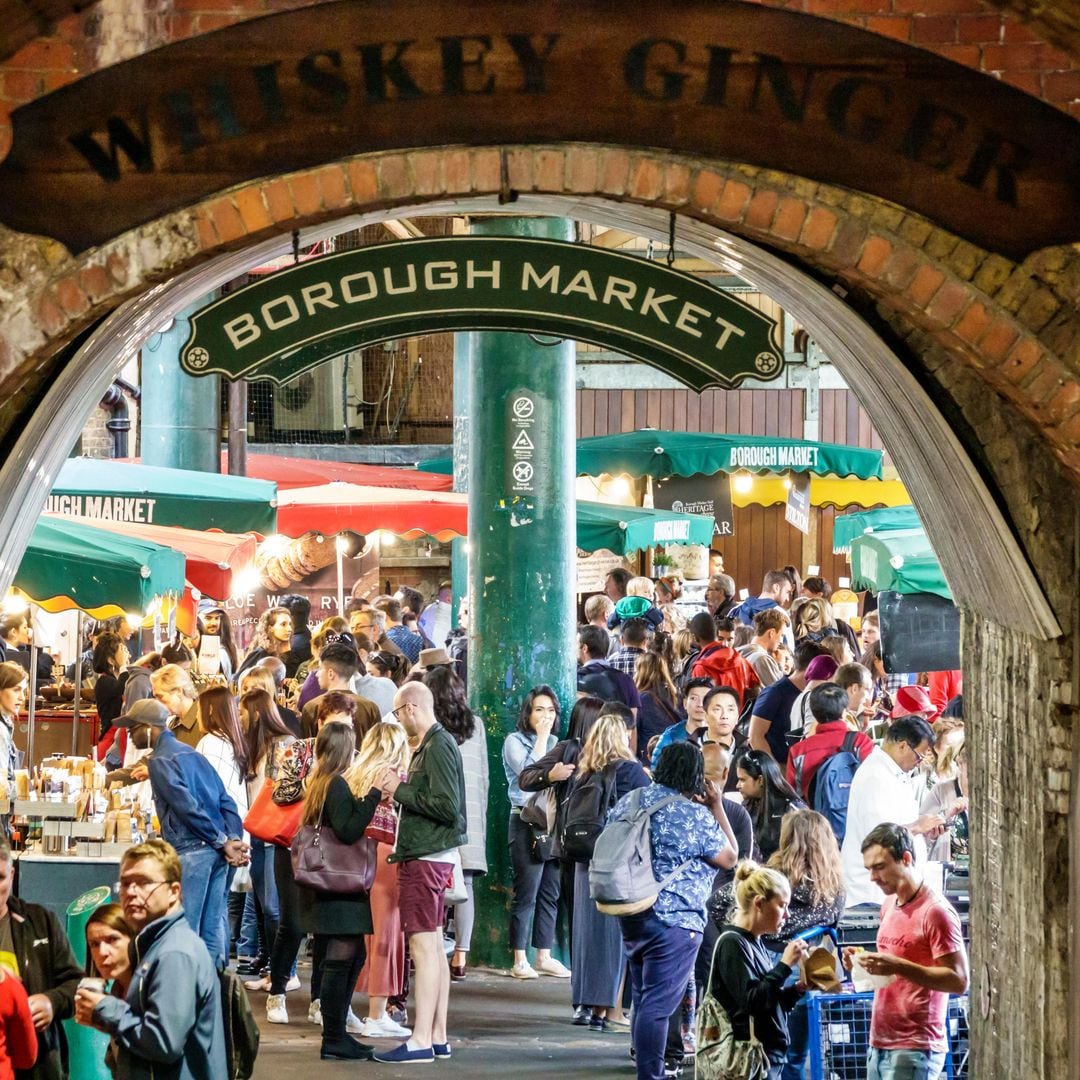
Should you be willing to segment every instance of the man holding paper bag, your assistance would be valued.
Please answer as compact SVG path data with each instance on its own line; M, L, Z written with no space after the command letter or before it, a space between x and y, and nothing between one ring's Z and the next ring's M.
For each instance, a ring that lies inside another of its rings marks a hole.
M916 866L914 841L907 828L887 822L874 828L861 842L863 858L872 882L885 894L875 954L849 947L843 950L843 964L850 972L856 965L872 977L890 977L890 982L875 989L866 1080L935 1080L942 1075L947 1047L946 1030L948 995L965 993L969 983L968 962L958 915L948 902L925 881Z

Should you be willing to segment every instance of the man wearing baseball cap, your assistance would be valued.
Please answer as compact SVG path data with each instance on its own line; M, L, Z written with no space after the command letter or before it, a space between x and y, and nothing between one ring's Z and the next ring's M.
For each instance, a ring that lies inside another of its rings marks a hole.
M163 838L178 852L183 871L183 909L189 925L202 938L219 968L227 963L228 947L225 917L229 867L244 865L248 860L248 846L242 842L243 829L239 811L210 762L190 746L180 742L167 727L171 715L168 709L155 699L139 700L114 723L129 729L132 742L138 749L154 748L148 761L149 777Z

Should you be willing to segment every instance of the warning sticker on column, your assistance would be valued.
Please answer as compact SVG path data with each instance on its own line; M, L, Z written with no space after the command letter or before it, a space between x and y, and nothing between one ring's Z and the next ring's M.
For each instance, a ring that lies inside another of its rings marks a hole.
M545 425L541 419L546 411L546 403L529 390L520 389L514 391L509 397L506 417L507 483L511 493L517 495L534 495L540 479L540 471L545 467L546 439Z

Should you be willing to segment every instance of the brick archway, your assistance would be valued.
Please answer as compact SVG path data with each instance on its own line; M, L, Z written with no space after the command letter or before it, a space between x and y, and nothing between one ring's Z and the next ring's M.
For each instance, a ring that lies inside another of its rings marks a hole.
M576 198L593 197L672 211L766 246L873 304L901 332L915 332L969 369L1036 427L1072 484L1080 487L1080 322L1071 295L1080 276L1080 254L1069 248L1047 249L1019 264L951 235L925 219L878 199L762 169L598 146L554 145L547 147L467 148L365 156L236 188L124 236L80 258L57 261L56 244L26 245L22 283L10 294L19 307L0 346L0 387L17 398L42 361L89 323L151 283L191 267L208 258L296 228L306 229L344 216L509 191Z

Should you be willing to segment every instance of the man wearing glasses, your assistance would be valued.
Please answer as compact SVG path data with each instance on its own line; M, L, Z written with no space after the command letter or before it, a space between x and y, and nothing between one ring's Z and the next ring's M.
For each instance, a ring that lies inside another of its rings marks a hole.
M940 815L920 815L920 793L926 786L920 783L919 768L936 739L933 730L923 717L905 716L892 723L881 746L875 748L856 771L850 790L846 828L841 851L847 908L870 903L880 908L884 896L863 863L862 842L879 824L890 823L902 825L914 838L915 863L921 868L927 857L926 841L939 835L945 823Z
M357 599L350 602L346 607L346 613L349 623L350 633L356 638L363 635L376 645L378 650L398 655L402 654L401 649L386 635L386 619L383 612L375 609L362 600Z
M75 1020L104 1031L116 1041L119 1059L118 1076L132 1077L157 1075L216 1078L228 1076L219 980L208 950L187 923L182 904L181 861L173 847L162 840L153 840L126 850L121 863L119 894L124 916L135 932L133 975L125 1000L82 987L75 996Z

